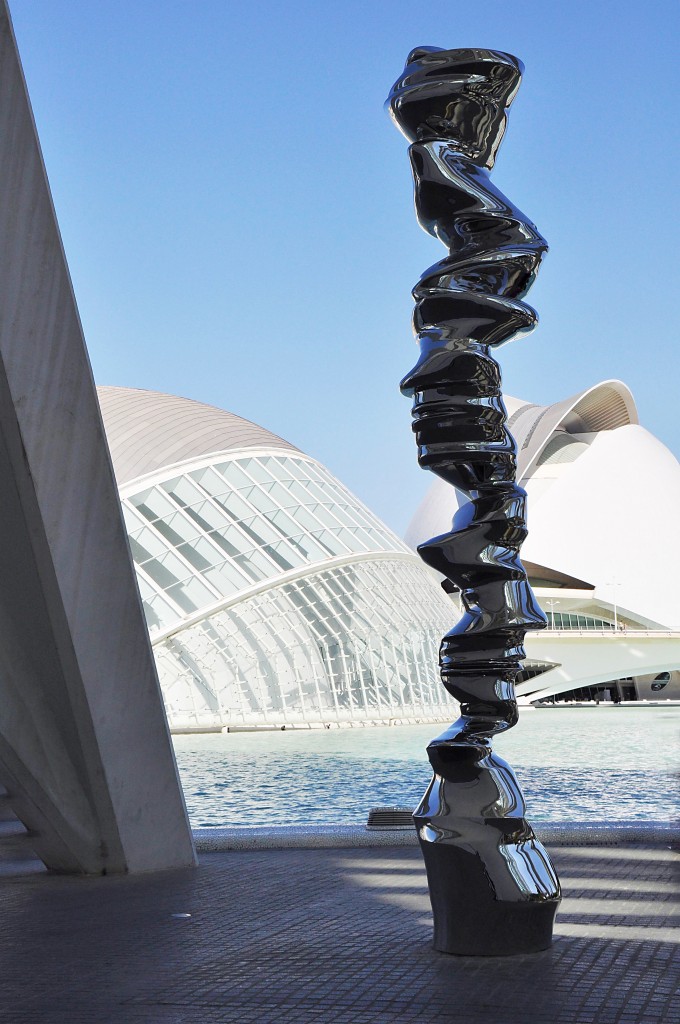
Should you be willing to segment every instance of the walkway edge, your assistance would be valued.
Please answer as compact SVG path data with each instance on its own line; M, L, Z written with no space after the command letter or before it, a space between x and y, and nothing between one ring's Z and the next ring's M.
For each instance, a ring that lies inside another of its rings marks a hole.
M193 829L193 835L197 851L201 853L234 850L254 850L344 848L416 846L417 842L415 830L410 828L370 830L358 825L307 825L293 826L207 827ZM628 821L611 822L594 821L565 823L555 822L535 822L534 827L540 840L548 844L561 846L616 845L622 843L641 842L650 844L677 845L679 838L677 829L667 822L655 821L646 822Z

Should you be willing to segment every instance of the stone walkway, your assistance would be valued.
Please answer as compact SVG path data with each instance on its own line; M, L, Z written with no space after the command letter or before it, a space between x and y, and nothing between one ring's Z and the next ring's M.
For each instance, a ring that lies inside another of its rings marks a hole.
M215 1022L275 1024L482 1024L680 1024L680 975L677 858L665 845L631 844L605 847L552 847L566 894L558 915L554 947L538 955L484 959L451 957L431 951L429 905L419 850L407 848L292 850L203 854L199 869L148 876L81 879L40 875L0 879L3 906L0 933L0 1021L15 1024L211 1024Z

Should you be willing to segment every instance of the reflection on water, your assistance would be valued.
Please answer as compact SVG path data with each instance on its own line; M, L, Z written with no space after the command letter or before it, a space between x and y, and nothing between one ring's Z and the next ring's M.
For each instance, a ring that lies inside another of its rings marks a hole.
M276 732L173 736L192 826L315 823L364 824L370 806L399 804L416 807L432 774L424 748L443 726L382 727L348 730ZM523 711L518 726L495 741L494 748L511 763L525 792L529 820L670 820L680 813L677 785L673 775L677 762L680 708L636 708L611 707Z

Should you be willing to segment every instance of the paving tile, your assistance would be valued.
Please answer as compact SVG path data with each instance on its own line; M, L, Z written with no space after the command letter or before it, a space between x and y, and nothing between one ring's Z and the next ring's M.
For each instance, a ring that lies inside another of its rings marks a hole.
M680 1024L679 987L677 856L664 847L632 844L617 848L557 847L551 851L561 874L570 880L553 947L539 954L502 958L451 957L432 951L428 894L419 850L410 848L273 850L205 854L197 870L121 878L76 879L42 875L0 879L4 911L0 918L1 1024L211 1024L217 1022L247 1024L477 1024Z

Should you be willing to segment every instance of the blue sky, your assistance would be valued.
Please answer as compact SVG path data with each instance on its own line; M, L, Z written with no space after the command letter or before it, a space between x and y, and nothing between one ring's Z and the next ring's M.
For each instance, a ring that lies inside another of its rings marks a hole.
M422 271L446 252L415 224L406 144L382 110L384 98L415 45L482 46L506 50L522 58L527 69L492 176L498 187L534 220L552 247L529 298L542 320L533 335L499 350L506 392L539 403L555 401L607 377L620 377L634 390L642 423L679 455L677 327L678 5L674 3L495 2L265 2L120 0L115 5L79 0L9 0L96 381L166 391L230 409L277 432L323 462L398 532L402 533L432 479L417 468L408 401L398 393L398 381L417 358L410 327L411 289Z

